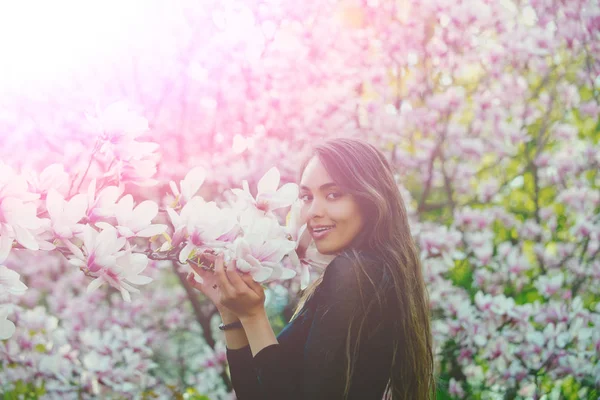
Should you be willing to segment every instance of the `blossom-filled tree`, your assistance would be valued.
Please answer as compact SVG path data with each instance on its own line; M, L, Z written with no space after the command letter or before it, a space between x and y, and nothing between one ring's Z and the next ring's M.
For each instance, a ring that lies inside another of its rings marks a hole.
M287 322L299 291L328 264L307 241L294 205L297 168L314 141L330 137L361 136L383 150L396 169L398 186L407 204L430 295L440 398L540 398L542 394L568 398L597 398L600 387L600 256L600 145L600 7L596 1L431 0L181 1L165 5L153 0L137 6L110 3L41 10L39 19L17 4L4 9L0 43L8 55L0 70L0 391L5 397L28 393L45 398L171 397L184 394L220 399L234 398L226 366L223 337L215 328L220 321L210 303L185 283L191 264L209 267L212 255L223 252L268 289L266 307L277 331Z

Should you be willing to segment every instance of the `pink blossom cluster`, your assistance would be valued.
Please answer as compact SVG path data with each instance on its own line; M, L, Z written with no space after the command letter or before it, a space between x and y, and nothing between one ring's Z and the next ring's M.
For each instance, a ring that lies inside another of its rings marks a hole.
M377 0L285 2L247 1L180 1L167 8L152 0L133 12L124 5L110 12L115 30L121 17L126 33L101 50L96 46L107 31L62 54L14 68L7 79L0 78L0 267L0 307L0 343L5 354L23 354L33 363L25 368L15 361L0 372L1 390L8 391L18 379L45 384L59 397L73 389L60 377L74 377L87 396L108 395L108 382L124 397L139 395L146 384L160 397L172 397L168 384L218 398L232 397L224 372L223 343L215 329L214 309L182 287L179 276L206 254L222 252L267 286L287 289L289 301L328 265L309 240L293 200L297 168L315 142L328 137L353 136L364 138L384 151L394 168L420 254L431 303L437 366L443 390L456 398L502 398L509 392L520 398L540 398L549 391L558 399L568 379L583 399L600 386L598 331L600 223L598 118L600 110L600 7L597 1ZM55 360L73 357L71 368L56 360L61 376L48 374L41 360L47 355ZM64 67L34 75L34 63L48 67L59 59ZM26 53L50 54L31 43ZM180 349L188 344L196 350L182 358ZM5 57L9 68L19 57Z

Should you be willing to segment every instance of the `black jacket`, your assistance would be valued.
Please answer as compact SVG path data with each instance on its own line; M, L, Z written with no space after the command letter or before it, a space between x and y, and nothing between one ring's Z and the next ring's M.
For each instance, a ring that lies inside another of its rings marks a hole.
M338 256L326 267L322 282L296 318L285 327L277 337L279 344L268 345L253 357L249 346L236 350L226 349L233 387L239 400L294 400L331 400L342 399L346 372L345 343L351 316L360 314L361 304L367 305L375 297L375 289L363 275L358 278L348 256L343 254ZM381 400L388 380L392 357L392 318L398 318L384 302L381 308L376 303L366 312L367 320L359 340L359 351L347 400ZM362 253L361 257L370 277L383 295L389 294L390 281L376 257ZM363 287L363 304L358 288L358 279L362 279L366 283ZM358 335L354 332L353 345Z

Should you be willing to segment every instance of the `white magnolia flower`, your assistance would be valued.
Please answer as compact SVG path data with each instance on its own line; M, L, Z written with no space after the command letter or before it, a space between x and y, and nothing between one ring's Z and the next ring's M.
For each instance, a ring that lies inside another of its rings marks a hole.
M20 281L20 275L15 271L9 269L5 266L0 265L0 292L7 292L14 295L22 295L27 290L27 286Z
M54 237L59 239L74 253L80 253L80 249L71 242L75 235L82 232L83 225L79 223L86 213L88 203L88 199L86 195L82 194L75 195L67 202L55 189L49 189L46 201L46 205L50 218L50 230Z
M295 250L296 242L288 239L285 231L274 218L256 213L253 209L248 209L241 214L240 221L243 231L243 237L239 237L231 247L235 255L237 268L241 271L251 273L255 281L260 282L279 279L292 279L296 274L295 270L283 267L282 261L284 257Z
M114 212L117 220L117 224L116 228L120 235L127 238L136 237L149 237L161 234L166 231L167 226L163 224L152 224L151 221L158 213L158 206L155 202L148 200L142 202L134 208L133 197L129 194L119 200L114 209ZM104 222L99 222L95 225L103 230L113 226Z
M27 178L32 188L32 191L36 193L46 193L51 189L57 190L60 193L67 193L69 186L69 175L64 169L63 164L55 163L46 167L39 175L33 171L28 172Z
M293 278L297 273L293 270L282 266L281 261L284 256L295 248L295 243L286 239L271 239L267 241L251 236L243 238L239 238L234 242L236 266L242 272L250 273L255 281L262 282L279 279L285 280Z
M175 229L172 242L170 245L175 246L183 241L187 242L180 253L179 261L185 263L193 251L200 252L209 249L223 248L237 237L240 228L236 216L231 210L218 208L214 202L205 202L201 197L193 197L182 209L180 216L172 208L167 208L167 212Z
M118 199L124 191L124 186L120 185L119 187L113 186L104 187L96 196L96 181L94 178L88 187L87 195L88 199L88 208L87 215L88 219L92 224L102 218L108 218L114 216L116 205Z
M6 260L9 254L15 240L24 247L31 250L39 250L39 244L31 231L41 228L42 222L37 216L37 209L36 205L33 201L39 198L38 194L29 193L27 181L21 177L16 175L10 168L0 163L0 263Z

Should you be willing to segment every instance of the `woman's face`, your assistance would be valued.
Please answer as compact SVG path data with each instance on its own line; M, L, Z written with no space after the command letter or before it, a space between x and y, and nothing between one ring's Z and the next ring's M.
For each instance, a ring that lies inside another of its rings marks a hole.
M302 219L307 222L309 231L314 240L318 251L323 254L337 254L347 247L363 227L363 219L356 201L352 195L345 193L335 184L316 155L309 162L304 171L301 179L299 196L302 201ZM319 226L330 228L319 233Z

